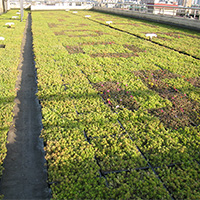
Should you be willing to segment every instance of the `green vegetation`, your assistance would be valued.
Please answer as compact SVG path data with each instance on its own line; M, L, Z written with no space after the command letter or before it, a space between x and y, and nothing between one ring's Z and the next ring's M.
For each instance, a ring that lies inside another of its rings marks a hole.
M20 62L21 45L25 26L25 21L21 23L18 19L13 20L12 17L16 15L16 11L10 11L0 16L0 37L6 38L4 40L0 40L0 45L5 45L5 48L0 48L0 75L1 73L0 80L0 101L1 105L0 114L0 177L2 174L3 166L2 168L3 161L6 156L6 140L8 131L11 125L12 120L13 116L12 112L14 104L14 99L17 93L18 88L15 88L16 81L18 73L17 69ZM15 26L8 28L5 24L9 22L14 22ZM26 12L25 15L26 17Z
M90 12L91 17L90 19L98 22L106 24L106 21L110 21L114 22L109 25L112 27L117 28L123 30L141 37L147 39L145 35L148 33L156 33L158 37L153 37L153 41L166 46L191 55L192 56L196 56L194 57L200 58L200 52L199 48L200 42L200 33L186 29L178 29L175 27L168 25L163 25L158 23L150 22L143 21L124 17L120 16L116 16L114 15L96 12ZM84 12L79 12L76 14L83 16L87 15L89 13L86 11Z
M46 158L48 166L48 181L52 190L53 199L172 199L200 199L200 186L199 173L200 155L199 151L200 139L200 78L200 61L190 56L200 57L198 33L142 21L89 11L80 11L76 14L62 11L32 12L33 41L38 80L38 97L42 105L43 127L42 134L45 144ZM20 53L25 23L11 17L16 15L16 11L11 11L0 16L0 36L6 39L0 41L0 45L6 45L5 48L0 48L0 58L1 62L0 71L0 100L1 104L0 117L0 176L3 169L2 164L6 154L6 143L7 133L12 123L14 100L18 90L15 86L18 73L17 68L20 62ZM159 36L152 40L192 55L185 55L126 33L118 31L96 22L104 23L107 21L113 21L111 26L145 37L145 33L154 32ZM4 26L8 22L15 22L13 27ZM85 18L87 14L91 15L91 19Z
M32 18L33 38L35 58L38 77L38 97L42 104L43 125L42 136L45 142L46 157L48 165L48 180L52 190L53 199L150 199L171 199L170 195L176 199L200 199L199 186L199 157L200 129L199 89L200 61L191 57L110 28L83 17L89 13L92 17L94 12L86 11L75 13L62 11L58 12L50 12L32 12ZM110 20L115 21L128 20L132 24L144 23L132 19L120 18L115 16L94 13L101 16L106 21ZM155 30L163 31L164 27L159 25ZM190 48L196 55L197 49L191 45ZM149 31L147 22L144 28L143 32ZM190 34L196 37L195 32ZM171 44L176 44L173 39ZM177 28L175 31L180 32Z

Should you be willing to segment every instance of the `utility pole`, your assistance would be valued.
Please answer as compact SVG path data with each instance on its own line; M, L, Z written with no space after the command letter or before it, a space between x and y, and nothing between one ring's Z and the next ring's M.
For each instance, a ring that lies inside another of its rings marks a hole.
M4 13L3 12L3 0L0 0L0 14Z
M23 21L24 12L23 9L23 0L20 0L20 8L21 22Z

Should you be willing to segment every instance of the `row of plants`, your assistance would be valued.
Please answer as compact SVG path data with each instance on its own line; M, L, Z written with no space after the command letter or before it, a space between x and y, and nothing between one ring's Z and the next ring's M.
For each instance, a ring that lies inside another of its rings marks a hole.
M4 40L0 40L0 45L4 46L0 50L0 75L1 73L0 80L0 102L1 106L0 113L0 176L2 175L3 169L3 160L5 159L7 150L6 148L7 140L7 134L11 125L13 114L14 100L16 96L18 90L15 86L18 73L18 66L20 62L21 45L25 26L25 21L21 23L18 19L12 20L12 16L16 15L16 11L11 10L6 13L0 16L0 37L4 38ZM14 26L10 27L5 24L10 22L14 22ZM26 19L26 12L25 17Z
M101 13L93 11L88 12L88 11L80 11L76 14L84 17L84 16L89 14L91 17L88 19L94 20L98 22L106 24L106 21L112 21L112 22L109 26L123 30L141 37L147 39L146 34L150 33L154 33L158 36L151 39L155 42L188 54L195 57L200 58L199 43L200 35L197 31L193 31L188 29L183 29L167 25L144 21L131 18L124 17L122 16L103 13Z
M33 22L33 38L38 78L38 97L42 104L43 125L42 136L45 142L46 157L48 165L48 180L52 190L53 199L76 198L108 198L168 199L172 197L176 199L198 199L200 195L198 190L199 184L198 172L199 168L199 120L195 121L196 125L189 123L180 123L182 110L187 111L184 117L193 115L198 117L199 111L199 89L197 84L186 80L192 80L199 76L199 61L195 59L164 48L135 37L114 30L79 16L71 12L32 12ZM174 124L172 116L162 120L163 113L175 107L178 120ZM176 96L183 96L185 105L178 99L171 99ZM186 85L177 84L180 78ZM164 90L170 95L164 97ZM187 106L194 105L192 110ZM179 105L174 106L173 102ZM190 182L194 183L191 187Z

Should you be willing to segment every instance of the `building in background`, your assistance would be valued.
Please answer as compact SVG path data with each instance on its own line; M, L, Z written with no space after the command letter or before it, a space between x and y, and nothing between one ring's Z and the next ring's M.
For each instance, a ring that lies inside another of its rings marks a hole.
M94 4L96 5L100 5L112 8L128 9L133 7L135 11L143 10L147 9L147 5L148 7L148 12L150 12L156 14L165 14L174 15L177 6L189 7L193 6L198 7L200 4L200 0L24 0L24 8L27 8L31 6L32 9L53 9L59 10L68 9L91 9ZM11 9L16 7L16 9L20 8L19 0L0 0L0 13L4 12L5 8L5 2L10 2ZM166 7L164 10L164 6L168 6L168 10ZM164 11L165 13L162 12Z
M141 0L142 5L143 4L146 4L147 9L149 13L158 14L172 15L176 15L176 11L178 8L178 2L177 4L176 0L168 0L164 1L156 0Z
M184 7L191 7L194 1L192 0L178 0L178 5L180 5ZM196 1L197 0L195 0L195 1Z
M26 9L31 8L31 10L58 10L83 9L91 9L94 4L95 3L91 0L24 0L23 3L23 7ZM20 5L19 0L9 0L12 2L10 3L11 9L19 9L20 7Z

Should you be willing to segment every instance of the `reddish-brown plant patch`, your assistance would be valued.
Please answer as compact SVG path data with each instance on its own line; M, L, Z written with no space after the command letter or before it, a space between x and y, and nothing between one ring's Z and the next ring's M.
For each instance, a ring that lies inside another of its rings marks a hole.
M57 36L58 35L65 35L65 32L63 31L59 32L55 32L53 33Z
M127 45L123 45L123 47L128 49L132 51L134 53L102 53L90 54L91 57L116 57L114 58L122 57L127 58L137 56L137 57L140 56L136 53L140 52L144 52L144 50L140 49L140 48L133 45L129 45L125 44Z
M60 25L58 24L52 23L48 23L49 28L51 28L58 27Z
M80 30L68 29L70 30L64 30L64 32L86 32L90 30L88 30L84 29ZM105 33L101 31L96 30L98 31L93 30L93 31L89 31L91 32L97 33L99 35L104 35L104 34L108 35L108 33Z
M63 17L60 19L62 21L63 20L65 21L63 18L70 18L70 16L64 14L61 14L58 16ZM59 20L59 19L58 19Z
M111 35L109 33L105 33L101 31L93 31L96 33L100 36L103 35Z
M158 35L157 38L165 41L171 41L171 39L169 38L163 37Z
M175 128L175 129L179 128L183 128L186 126L196 126L200 124L200 119L199 121L197 112L198 113L200 112L200 108L198 103L194 101L190 100L182 95L182 94L172 93L169 95L172 96L173 100L171 99L173 106L171 107L168 106L164 108L160 109L153 109L148 111L161 119L160 120L164 125L169 128ZM166 98L170 96L168 95L166 95ZM164 99L164 94L163 97Z
M150 24L145 23L141 23L142 25L147 26L153 28L160 28L158 26Z
M198 116L198 113L200 113L200 107L199 103L193 100L189 99L186 95L178 91L175 87L173 88L171 87L166 83L161 80L164 78L173 78L180 77L179 75L171 73L166 70L158 70L154 71L138 71L134 72L135 75L140 77L141 79L145 84L150 89L158 93L162 98L170 100L172 103L172 107L167 106L167 107L160 109L153 109L149 110L149 113L151 113L160 118L160 120L165 126L165 127L178 129L177 128L193 125L194 126L195 126L200 124L200 120Z
M58 19L59 22L64 22L66 20L62 19Z
M180 75L173 73L172 73L165 69L161 70L147 70L135 71L134 73L136 76L140 76L141 79L143 77L145 79L149 78L153 80L153 79L157 80L155 79L164 79L168 78L166 79L181 77Z
M65 47L70 54L83 53L84 53L83 48L82 50L81 46L88 45L99 45L99 44L103 45L107 45L114 44L114 42L88 42L84 43L81 43L77 46L65 46Z
M113 42L89 42L81 43L78 45L108 45L115 44L115 42L111 41Z
M136 101L129 91L127 91L121 88L119 84L120 83L115 82L107 81L109 82L104 82L94 83L93 85L99 92L102 97L108 104L112 109L119 109L125 107L128 109L133 111L138 109L139 107L138 103Z
M173 33L165 33L165 35L170 36L176 38L181 38L180 33L178 34L179 33L175 33L171 32Z
M97 35L93 34L87 34L83 35L68 35L68 37L97 37Z
M171 33L175 35L178 34L179 36L183 35L188 37L200 39L200 36L191 35L186 33L178 32L173 32Z
M144 52L144 50L136 46L132 45L125 44L124 46L123 44L123 47L128 49L135 53L138 52Z
M144 52L144 50L140 49L140 48L133 45L123 45L123 47L128 49L132 51L134 53L102 53L90 54L90 56L94 58L97 57L116 57L114 58L122 57L127 58L135 56L140 56L136 53L139 52ZM71 54L80 53L84 53L83 49L80 46L85 45L109 45L116 44L113 42L89 42L85 43L80 43L79 46L69 46L65 46L65 47L68 51ZM64 30L62 33L63 34Z
M185 80L191 83L192 85L196 87L200 87L200 78L199 77L195 77L193 78L186 78Z
M139 24L131 23L116 23L115 21L114 25L129 25L139 27L140 25Z
M88 26L88 24L80 24L78 25L74 26L76 27L81 27Z
M67 30L64 32L69 32L67 31L74 32L78 32L76 31L81 32L88 32L86 31L91 32L95 33L96 34L91 34L77 35L71 35L71 34L67 36L72 37L93 37L100 36L106 34L108 35L108 33L106 33L96 30Z
M96 18L96 20L103 21L107 21L103 18Z
M87 31L89 30L84 30L86 29L78 30L70 29L68 30L64 30L64 32L82 32Z
M67 46L65 47L69 53L70 54L80 53L84 53L83 49L79 46Z
M135 56L139 56L139 55L135 53L136 54L132 53L97 53L95 54L90 54L90 56L94 58L97 57L113 57L117 58L122 57L127 58Z

